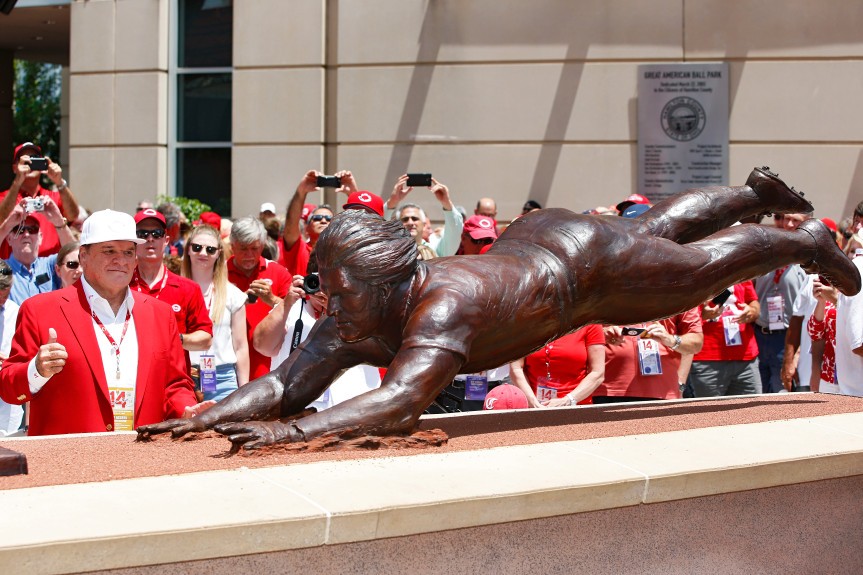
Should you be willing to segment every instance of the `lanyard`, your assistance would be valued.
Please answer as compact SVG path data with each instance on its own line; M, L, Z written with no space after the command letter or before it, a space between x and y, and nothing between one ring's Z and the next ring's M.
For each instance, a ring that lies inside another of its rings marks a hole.
M778 285L784 273L788 268L790 266L786 266L782 268L777 270L776 269L774 276L773 281L775 285Z
M125 337L131 316L130 310L128 308L119 344L115 341L91 307L91 316L108 340L115 353L116 363L116 370L115 377L118 381L121 377L120 368L120 347Z
M156 294L154 295L151 290L147 293L158 300L162 292L166 285L168 277L168 272L167 268L163 266L163 278ZM143 282L136 267L134 274L134 281L136 285L136 288L139 293L142 293L141 283ZM149 290L149 284L148 287Z

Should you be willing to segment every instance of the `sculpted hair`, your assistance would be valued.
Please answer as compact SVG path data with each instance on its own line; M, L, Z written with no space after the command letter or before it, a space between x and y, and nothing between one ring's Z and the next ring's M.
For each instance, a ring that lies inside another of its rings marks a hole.
M249 216L238 218L234 223L231 229L230 238L231 241L241 245L247 245L259 240L262 245L266 242L268 235L263 223L259 219Z
M371 285L381 285L401 282L409 278L416 272L418 264L418 255L416 242L399 221L385 221L376 215L360 210L346 210L335 217L319 238L315 248L319 269L343 268L353 278Z

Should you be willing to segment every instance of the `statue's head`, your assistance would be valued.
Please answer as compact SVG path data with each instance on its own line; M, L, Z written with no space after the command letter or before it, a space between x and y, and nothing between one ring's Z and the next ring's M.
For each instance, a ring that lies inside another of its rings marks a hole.
M345 341L358 341L376 334L385 321L400 322L402 318L389 318L389 314L401 311L390 309L390 299L398 285L411 279L418 269L418 255L416 242L399 221L384 221L380 217L357 210L347 210L334 218L328 228L321 235L315 248L322 288L329 296L327 313L335 318L340 337Z

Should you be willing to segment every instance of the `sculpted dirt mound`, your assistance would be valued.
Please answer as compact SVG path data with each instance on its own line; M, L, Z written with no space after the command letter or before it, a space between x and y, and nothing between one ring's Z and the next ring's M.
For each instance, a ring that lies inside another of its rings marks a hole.
M251 457L262 457L277 453L304 452L317 452L351 450L366 450L440 447L448 442L448 435L439 429L433 429L425 431L418 431L408 436L365 436L347 439L332 435L327 435L316 438L308 442L287 444L277 444L254 450L241 450L240 454Z

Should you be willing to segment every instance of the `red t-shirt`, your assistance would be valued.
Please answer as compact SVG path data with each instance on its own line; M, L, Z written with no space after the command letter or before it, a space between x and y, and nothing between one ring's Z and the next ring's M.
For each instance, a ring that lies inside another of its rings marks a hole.
M741 345L727 346L726 342L722 316L733 315L732 310L742 310L746 304L759 300L752 281L745 281L733 287L733 295L727 300L723 314L714 321L703 321L702 326L704 337L704 342L702 350L694 356L693 361L750 361L758 356L758 348L754 333L753 323L736 324L740 329Z
M565 396L578 386L588 373L588 345L604 345L605 341L602 327L598 325L589 325L549 343L541 349L525 357L524 364L524 373L532 389L536 394L539 378L546 378L550 374L553 381L544 385L557 389L557 398ZM578 404L592 404L591 397L587 397Z
M284 237L280 238L281 246L278 263L288 270L291 276L296 275L306 276L307 272L307 268L312 250L308 243L301 238L296 241L291 248L286 248Z
M681 355L658 342L662 373L657 375L641 375L636 337L625 337L625 342L620 345L606 345L605 381L596 390L593 395L597 396L638 397L662 399L681 398L677 371L680 365ZM670 334L682 335L690 333L702 333L700 310L695 308L686 312L660 321ZM647 324L636 324L630 327L645 327Z
M289 291L292 281L292 276L284 266L261 257L256 272L249 277L234 266L234 257L230 257L227 264L229 281L245 293L254 279L272 279L272 293L278 297L284 298ZM270 311L270 307L260 299L254 304L246 304L247 336L249 344L250 368L250 380L266 375L270 370L270 358L261 354L254 349L252 342L255 328Z
M32 214L39 222L42 239L38 255L42 257L57 253L62 247L55 227L42 212L33 212ZM64 217L68 217L64 212L59 192L46 189L40 186L36 192L36 196L48 196L59 208ZM8 242L4 239L0 248L0 258L7 259L11 253L11 248ZM0 202L9 193L8 189L0 193ZM19 191L19 202L26 196Z
M152 288L140 278L136 269L130 284L131 289L158 299L170 305L175 315L180 333L185 334L201 330L213 335L213 326L200 287L196 282L178 275L165 268L165 275Z

